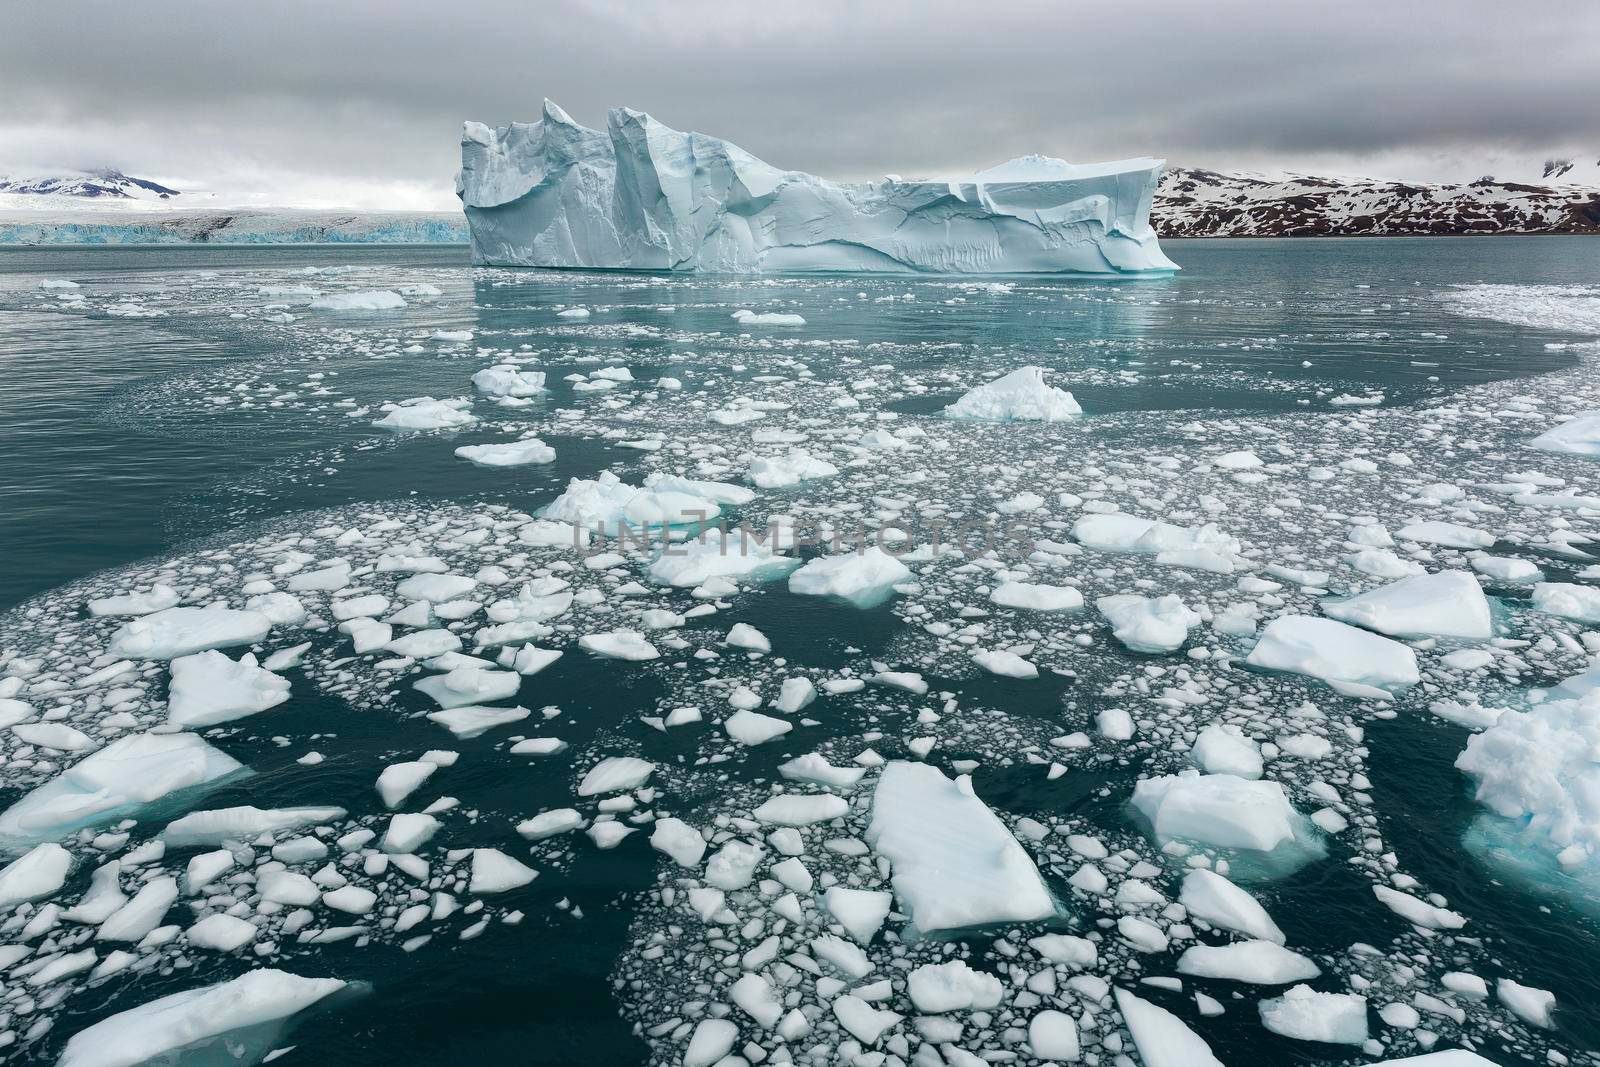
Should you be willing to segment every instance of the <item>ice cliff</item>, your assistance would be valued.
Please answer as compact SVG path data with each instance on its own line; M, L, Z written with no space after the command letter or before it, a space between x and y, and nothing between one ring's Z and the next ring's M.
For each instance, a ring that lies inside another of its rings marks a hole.
M1146 158L1083 166L1032 155L962 178L838 183L801 172L779 170L720 138L670 129L638 110L612 109L604 131L585 128L548 100L541 121L492 129L474 121L464 125L458 190L467 216L474 262L494 265L747 273L817 272L1052 273L1140 274L1178 269L1161 251L1147 218L1164 161Z

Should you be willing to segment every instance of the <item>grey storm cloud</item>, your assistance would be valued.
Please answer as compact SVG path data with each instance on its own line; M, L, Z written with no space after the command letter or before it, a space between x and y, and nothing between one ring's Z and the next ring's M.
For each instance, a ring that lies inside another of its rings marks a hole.
M644 109L670 125L724 136L775 164L844 178L970 170L1031 150L1083 160L1150 154L1207 166L1281 164L1312 157L1540 152L1563 145L1600 146L1600 4L1592 0L1342 0L1338 3L1128 0L1117 3L946 0L764 3L349 0L79 2L11 4L0 40L0 165L109 163L207 179L243 171L448 188L461 120L532 120L546 95L591 125L617 104Z

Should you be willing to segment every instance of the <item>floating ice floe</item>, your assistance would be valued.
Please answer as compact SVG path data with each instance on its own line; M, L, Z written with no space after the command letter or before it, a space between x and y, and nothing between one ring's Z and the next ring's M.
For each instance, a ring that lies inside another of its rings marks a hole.
M1115 1003L1133 1038L1134 1045L1146 1067L1224 1067L1204 1040L1175 1015L1163 1008L1142 999L1119 987L1115 989Z
M1397 637L1437 636L1486 641L1493 633L1489 605L1476 578L1464 571L1444 571L1405 578L1377 589L1342 600L1324 600L1321 605L1323 612L1334 619Z
M264 834L330 823L344 817L346 809L330 806L265 809L249 805L193 812L170 822L161 833L161 840L173 847L216 846L228 841L250 841Z
M813 558L789 576L788 585L791 592L802 595L829 596L848 601L860 607L872 606L888 598L895 585L911 578L911 571L898 559L874 545L860 550Z
M556 457L555 450L536 437L519 441L457 447L454 451L455 455L476 465L486 467L502 467L552 463Z
M1083 596L1078 589L1071 587L1029 583L1017 581L1007 581L995 587L990 594L990 601L998 606L1037 611L1057 611L1076 610L1084 605Z
M370 311L399 309L407 306L406 301L396 292L384 290L371 290L354 292L328 293L313 298L307 306L313 310L342 311Z
M1477 528L1440 520L1418 520L1402 526L1395 534L1396 538L1451 548L1476 549L1491 547L1498 540L1495 535Z
M156 582L148 592L132 593L109 597L92 599L86 605L93 616L147 615L176 606L180 600L179 594L169 586Z
M799 314L774 312L756 313L744 308L732 313L731 317L744 326L801 326L806 324L806 320Z
M713 579L742 577L757 580L781 577L800 565L800 561L777 553L771 544L772 538L762 539L741 529L725 530L714 527L685 542L664 545L645 571L652 580L665 585L686 588L700 586Z
M268 617L260 612L218 608L172 607L130 621L114 634L107 648L108 655L145 660L168 660L206 650L254 643L263 640L270 632L272 624Z
M1026 366L970 390L955 402L944 409L943 414L948 418L1000 421L1055 421L1074 418L1084 413L1070 392L1048 385L1044 379L1044 369L1036 366Z
M200 790L246 772L242 765L195 735L144 733L121 737L89 755L21 798L0 814L0 841L13 847L61 837L79 829L105 825L124 817L135 816L158 802L175 804L198 795Z
M1532 604L1539 611L1584 623L1600 623L1600 586L1585 586L1572 583L1538 583L1533 587Z
M53 895L62 887L73 864L72 854L56 842L42 842L0 870L0 908L8 908L21 903L42 899Z
M1586 412L1540 435L1529 442L1529 447L1551 452L1594 457L1600 457L1600 412Z
M874 793L867 842L893 865L893 888L918 929L925 933L1010 922L1040 920L1055 914L1055 905L1033 862L1004 825L974 792L967 775L950 781L936 767L896 761L884 767Z
M792 448L783 456L753 458L747 467L747 478L754 485L763 489L783 488L793 486L805 481L836 476L840 471L833 464L821 459L802 449Z
M1548 700L1525 710L1503 710L1488 728L1470 738L1454 765L1475 781L1475 799L1496 815L1512 822L1518 844L1553 857L1566 870L1590 869L1600 846L1600 768L1591 757L1600 745L1600 687L1571 698Z
M290 681L258 666L253 655L247 654L236 662L220 652L210 650L172 660L168 705L168 722L187 728L205 727L253 715L284 703L290 696Z
M1033 679L1039 677L1038 667L1021 656L1008 650L998 649L989 649L972 654L972 659L980 668L994 675L1022 679Z
M1403 644L1336 621L1292 614L1275 619L1266 628L1245 662L1257 668L1303 674L1321 679L1345 695L1388 698L1394 691L1417 683L1420 679L1415 653Z
M1269 943L1282 945L1285 940L1284 934L1256 898L1221 875L1209 870L1198 869L1189 872L1184 879L1179 900L1191 916L1203 920L1215 927Z
M402 431L427 431L457 428L475 423L477 419L470 411L470 400L441 400L431 397L418 397L382 406L386 414L371 424L377 428Z
M263 1025L287 1020L347 986L343 980L328 978L304 978L272 968L259 968L225 982L171 994L111 1016L75 1034L67 1043L56 1067L132 1067L187 1050L213 1046L240 1031L251 1031L249 1044L234 1044L228 1051L230 1058L241 1058L249 1047L256 1058L266 1053L276 1041L276 1035L262 1032Z
M546 391L546 373L538 371L528 371L515 364L500 364L475 372L471 380L478 392L493 397L509 397L522 398L538 395Z
M1185 774L1143 779L1136 784L1131 804L1148 820L1157 836L1164 840L1183 840L1226 848L1267 852L1294 840L1296 815L1279 783L1247 780L1224 774Z
M657 474L649 477L643 489L628 485L610 472L602 472L595 480L572 478L565 491L540 512L543 518L586 528L607 527L615 530L623 526L677 526L708 522L717 518L722 510L719 500L742 502L751 498L750 490L721 483L698 482Z
M1240 551L1240 542L1211 523L1191 528L1119 513L1086 515L1074 522L1072 536L1084 546L1101 551L1155 555L1158 563L1229 573L1234 569L1233 559Z
M1260 746L1242 733L1238 727L1213 723L1200 732L1191 750L1192 757L1202 770L1208 773L1230 774L1241 778L1253 780L1262 777L1263 767Z
M1323 972L1313 961L1276 943L1263 940L1250 940L1217 946L1198 945L1188 948L1179 958L1175 967L1178 973L1203 978L1225 980L1260 985L1278 985L1314 979Z
M1149 653L1164 653L1174 651L1181 647L1187 638L1189 629L1201 621L1201 616L1187 607L1177 595L1149 598L1133 594L1119 594L1096 599L1096 607L1111 625L1116 639L1133 651Z
M1368 1040L1368 1007L1366 997L1354 994L1321 992L1304 985L1296 985L1279 997L1260 1001L1258 1005L1261 1022L1271 1032L1294 1039L1335 1044L1361 1045Z

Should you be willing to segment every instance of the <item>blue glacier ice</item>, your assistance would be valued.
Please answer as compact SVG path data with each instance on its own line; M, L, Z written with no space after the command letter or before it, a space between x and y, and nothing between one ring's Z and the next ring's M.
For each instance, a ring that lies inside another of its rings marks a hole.
M457 190L464 204L475 263L490 265L740 273L843 272L918 272L974 274L1168 274L1178 267L1161 252L1148 212L1165 161L1149 158L1080 165L1042 156L1026 156L965 177L839 183L801 172L779 170L723 139L671 129L640 111L612 108L604 131L583 127L547 99L541 121L493 128L474 122L465 123Z

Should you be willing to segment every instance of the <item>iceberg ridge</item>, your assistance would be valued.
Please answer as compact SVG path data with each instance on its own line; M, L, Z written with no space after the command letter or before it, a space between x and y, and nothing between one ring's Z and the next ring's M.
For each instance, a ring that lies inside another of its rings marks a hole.
M778 170L721 138L673 130L638 110L611 109L604 132L581 126L547 99L541 120L496 128L465 122L457 187L467 217L474 263L490 265L739 273L852 272L1163 274L1178 269L1161 251L1149 221L1150 205L1165 161L1147 158L1081 166L1034 155L960 178L838 183L802 172Z

